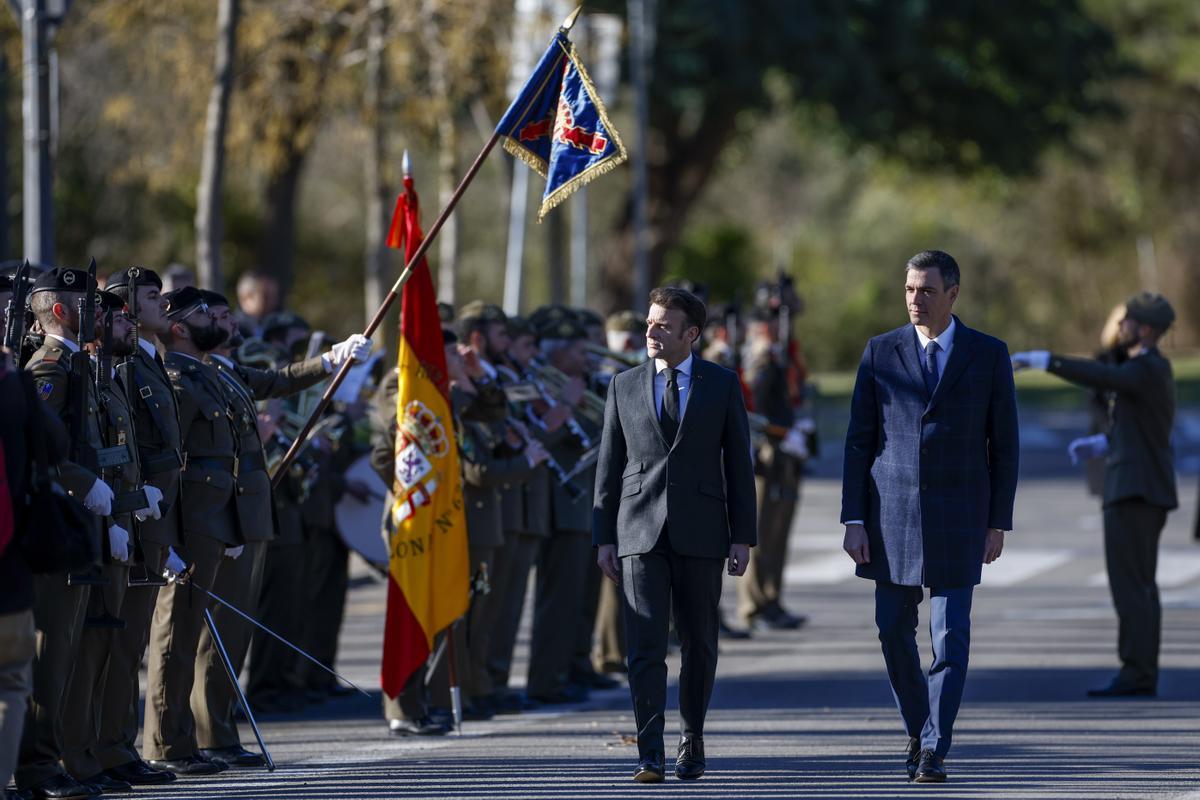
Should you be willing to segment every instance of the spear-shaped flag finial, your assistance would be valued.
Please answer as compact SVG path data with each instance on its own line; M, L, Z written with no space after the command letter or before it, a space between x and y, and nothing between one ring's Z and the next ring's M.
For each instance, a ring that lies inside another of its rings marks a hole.
M571 13L564 21L561 26L561 30L568 33L572 28L583 9L582 5L577 7Z
M407 148L403 151L402 160L402 173L404 177L411 177L411 162L408 149Z

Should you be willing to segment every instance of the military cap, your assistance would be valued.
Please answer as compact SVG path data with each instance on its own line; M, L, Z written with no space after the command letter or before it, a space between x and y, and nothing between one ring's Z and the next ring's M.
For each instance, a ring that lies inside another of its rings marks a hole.
M533 328L525 318L516 315L508 317L508 332L511 338L515 338L521 336L534 335Z
M545 328L551 327L571 315L566 307L559 305L554 304L538 307L529 317L529 323L538 332Z
M210 306L221 306L230 307L228 299L223 295L214 290L200 290L205 303Z
M459 320L481 319L487 322L507 322L507 315L498 305L486 303L480 300L475 300L461 307L459 314Z
M584 308L576 308L574 313L579 323L586 328L592 326L605 327L605 320L600 314L590 309Z
M199 306L207 304L200 289L189 286L165 293L164 297L168 300L167 318L171 320L181 319Z
M279 311L268 315L263 321L262 337L266 338L291 328L300 328L306 330L311 330L309 323L299 315L289 311Z
M576 319L568 317L546 325L539 329L539 339L547 339L572 341L588 338L586 331Z
M444 342L444 345L450 345L455 344L459 341L459 337L452 327L444 326L441 329Z
M645 317L632 310L624 310L609 315L605 323L606 330L609 331L630 333L635 335L644 333L646 326Z
M116 294L106 290L99 290L97 293L97 302L101 310L106 312L111 311L121 311L125 306L125 300Z
M1149 325L1160 330L1166 330L1175 321L1175 313L1170 304L1162 294L1148 292L1141 292L1130 298L1126 303L1126 316L1140 323Z
M87 291L88 272L84 270L64 267L57 267L45 272L36 279L30 293L32 294L44 291L73 292L83 293Z
M105 284L107 289L127 287L129 283L129 269L138 269L135 281L137 286L153 286L160 290L164 287L162 281L156 271L143 267L132 266L116 272L108 277Z
M442 302L438 302L437 305L439 318L442 323L454 322L455 312L454 306L448 303Z

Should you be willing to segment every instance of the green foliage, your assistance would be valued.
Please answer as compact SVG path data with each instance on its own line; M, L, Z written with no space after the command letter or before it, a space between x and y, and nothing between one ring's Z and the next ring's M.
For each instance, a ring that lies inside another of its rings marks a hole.
M669 255L665 282L674 282L686 279L706 286L711 300L718 302L726 302L749 299L748 287L752 287L759 267L759 257L751 232L740 226L719 224L697 230Z

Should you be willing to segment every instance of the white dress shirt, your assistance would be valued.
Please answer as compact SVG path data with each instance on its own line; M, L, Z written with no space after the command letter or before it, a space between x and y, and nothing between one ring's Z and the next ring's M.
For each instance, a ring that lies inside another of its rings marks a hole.
M690 355L675 368L678 370L677 381L679 392L679 421L682 422L690 393L691 375L694 355ZM654 396L656 412L661 420L662 404L666 389L667 378L666 371L668 367L664 359L655 359L656 373L654 381Z
M953 344L956 326L956 322L952 316L950 323L944 331L932 340L924 335L919 328L915 328L921 350L922 367L926 360L925 352L930 341L936 341L941 349L936 355L937 373L939 378L944 373Z
M79 351L78 344L73 340L65 338L56 334L46 334L46 337L54 339L62 343L71 354Z
M153 360L158 356L158 352L153 342L143 337L139 337L139 344L143 351Z

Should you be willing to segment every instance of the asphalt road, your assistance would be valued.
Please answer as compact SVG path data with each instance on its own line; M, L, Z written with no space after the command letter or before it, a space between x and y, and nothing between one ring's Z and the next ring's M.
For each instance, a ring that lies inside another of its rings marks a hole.
M643 786L629 780L637 751L627 738L634 730L625 688L599 693L580 707L542 711L465 726L462 734L420 741L390 738L375 702L358 696L329 702L301 716L264 719L263 729L279 770L232 771L213 778L183 780L161 790L137 792L139 798L621 798L639 796L762 798L907 798L926 793L943 798L1200 798L1200 547L1189 538L1196 507L1196 477L1181 483L1183 509L1171 515L1162 541L1160 571L1165 610L1160 697L1154 700L1100 701L1084 699L1085 688L1106 683L1115 669L1115 624L1103 574L1098 506L1077 479L1025 481L1020 488L1016 528L1000 561L988 568L975 600L971 669L945 786L908 784L903 774L904 736L887 685L872 622L872 586L853 577L836 525L838 485L826 480L806 485L793 536L787 604L811 620L800 632L758 632L750 642L723 642L717 683L705 735L710 772L699 782ZM367 687L377 687L384 598L382 588L361 574L350 600L339 668ZM733 586L727 585L725 602L732 614ZM677 723L671 698L667 731ZM522 635L519 657L525 660L527 639Z

